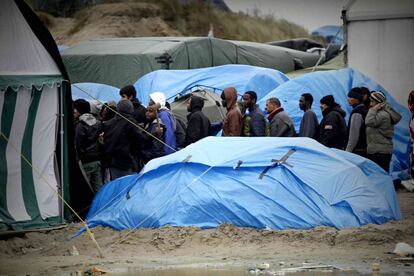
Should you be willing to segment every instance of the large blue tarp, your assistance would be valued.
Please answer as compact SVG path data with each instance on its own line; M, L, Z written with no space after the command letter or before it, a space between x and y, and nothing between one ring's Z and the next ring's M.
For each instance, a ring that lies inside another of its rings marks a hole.
M165 94L168 101L172 102L177 94L187 90L197 85L222 89L231 86L235 87L240 95L247 91L252 90L256 92L259 99L282 83L288 80L287 76L281 72L276 70L265 68L246 65L222 65L224 66L211 67L198 69L182 70L158 70L147 74L139 79L134 85L138 93L138 99L146 105L149 100L149 94L157 91L161 91Z
M258 102L264 111L266 100L271 97L276 97L280 99L283 107L291 117L294 122L296 130L299 131L300 122L304 112L299 109L299 99L301 94L306 93L312 93L314 100L312 107L318 117L319 123L323 117L320 108L320 99L324 96L330 94L334 95L336 102L340 104L347 114L346 119L348 121L352 108L347 101L347 94L351 88L365 86L371 90L382 91L386 95L388 103L398 112L402 115L402 119L395 127L395 131L393 139L394 149L391 165L391 174L394 179L407 179L409 174L409 165L410 145L408 124L410 119L410 113L408 109L404 107L394 100L389 92L376 82L359 72L351 68L338 70L324 71L309 73L291 80L282 84L269 93Z
M72 85L71 84L72 98L74 100L81 98L89 101L98 100L104 103L113 100L117 102L120 100L119 90L121 89L109 85L96 83L76 83Z
M101 225L120 230L124 229L160 227L164 225L181 226L197 226L203 228L210 228L225 223L243 227L282 229L294 228L306 229L318 226L330 226L338 228L356 227L371 223L379 224L402 218L391 177L371 161L348 152L327 148L313 140L308 138L285 138L263 137L246 138L238 137L207 137L173 154L150 161L140 173L115 180L103 186L95 198L86 219L90 227ZM285 163L274 166L274 160L279 160L293 149L293 152Z

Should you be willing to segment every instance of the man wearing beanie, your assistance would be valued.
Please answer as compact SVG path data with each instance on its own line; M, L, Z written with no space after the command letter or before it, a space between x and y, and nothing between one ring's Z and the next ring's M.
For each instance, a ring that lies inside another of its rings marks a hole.
M348 96L348 102L353 108L349 119L348 126L348 140L346 148L346 151L354 153L364 157L366 156L366 141L365 122L365 118L367 114L368 110L363 102L363 93L362 89L358 87L354 87L349 91Z
M74 114L78 119L75 124L75 148L79 162L82 167L89 184L96 194L102 185L101 171L100 154L100 149L98 141L98 138L101 131L101 124L90 112L90 103L83 99L74 100Z
M376 163L388 172L393 150L393 141L392 141L394 130L394 126L401 120L401 115L395 111L387 104L385 95L381 92L377 91L371 93L371 106L368 112L365 120L366 128L367 150L367 157Z
M319 142L324 145L328 147L337 148L343 150L345 148L347 135L346 130L346 123L344 118L346 114L344 110L335 102L333 95L328 95L321 98L320 103L320 109L321 107L323 117L320 123L319 128L320 137L319 138Z
M111 181L113 180L132 173L134 164L133 157L131 153L131 145L135 143L137 147L146 139L146 135L142 133L140 129L133 124L137 124L132 114L134 110L133 105L130 100L119 100L117 107L119 114L116 114L115 117L103 124L103 143L105 155L107 162L106 167L109 168Z

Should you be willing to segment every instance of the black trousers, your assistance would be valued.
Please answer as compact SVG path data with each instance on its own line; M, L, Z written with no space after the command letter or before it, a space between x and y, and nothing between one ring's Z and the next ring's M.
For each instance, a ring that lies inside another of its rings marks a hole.
M391 160L392 154L385 154L378 153L374 154L367 154L367 156L369 159L373 161L377 164L387 172L389 173L390 162Z

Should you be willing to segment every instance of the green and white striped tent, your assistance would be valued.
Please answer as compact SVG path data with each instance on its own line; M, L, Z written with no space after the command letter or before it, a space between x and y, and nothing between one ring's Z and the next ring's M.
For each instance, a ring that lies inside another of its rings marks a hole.
M70 101L70 86L64 80L67 76L53 38L34 13L22 0L0 0L0 152L0 231L21 230L47 227L64 222L65 209L58 194L67 200L69 195L68 190L69 181L68 176L67 133L66 129L71 116L61 116L68 113L67 105Z

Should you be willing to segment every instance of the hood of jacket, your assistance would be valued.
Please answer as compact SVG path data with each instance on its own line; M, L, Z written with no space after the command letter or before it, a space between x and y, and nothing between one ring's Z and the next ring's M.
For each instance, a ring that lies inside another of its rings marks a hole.
M190 107L190 112L192 112L200 110L204 107L204 99L200 97L196 96L192 96L191 98Z
M79 117L79 121L82 121L86 123L87 125L92 126L96 124L97 122L96 118L91 114L89 113L85 113L83 114Z
M231 87L229 88L225 88L223 92L224 94L225 100L227 104L227 110L233 109L236 104L237 100L237 92L235 88Z

